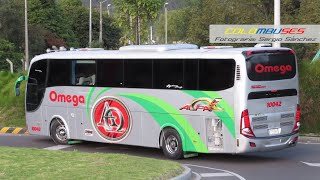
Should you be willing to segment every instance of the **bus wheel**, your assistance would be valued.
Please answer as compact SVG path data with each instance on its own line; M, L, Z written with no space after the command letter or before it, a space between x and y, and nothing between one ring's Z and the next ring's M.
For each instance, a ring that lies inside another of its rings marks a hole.
M57 119L53 121L51 125L50 130L51 137L56 144L68 144L67 134L67 130L64 124L61 120Z
M165 129L163 132L163 138L162 149L166 157L170 158L171 159L178 159L182 158L183 154L182 147L182 142L180 137L177 131L173 129L169 128L170 129Z

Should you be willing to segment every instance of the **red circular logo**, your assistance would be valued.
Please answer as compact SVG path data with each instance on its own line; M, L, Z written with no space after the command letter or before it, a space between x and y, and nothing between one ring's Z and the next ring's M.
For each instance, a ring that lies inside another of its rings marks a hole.
M103 97L95 103L92 112L92 118L93 124L97 132L104 138L109 141L114 142L118 142L126 138L129 133L131 129L131 117L129 112L125 105L119 100L113 97Z

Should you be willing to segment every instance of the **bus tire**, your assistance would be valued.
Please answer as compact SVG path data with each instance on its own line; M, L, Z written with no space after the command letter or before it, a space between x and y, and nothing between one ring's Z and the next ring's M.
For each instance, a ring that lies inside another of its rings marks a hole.
M180 137L178 133L175 129L170 128L163 130L163 135L162 148L164 155L168 158L177 160L183 157L182 142Z
M63 145L68 144L67 131L66 127L63 122L63 121L59 119L55 119L51 124L50 129L50 135L53 141L57 144L61 144Z

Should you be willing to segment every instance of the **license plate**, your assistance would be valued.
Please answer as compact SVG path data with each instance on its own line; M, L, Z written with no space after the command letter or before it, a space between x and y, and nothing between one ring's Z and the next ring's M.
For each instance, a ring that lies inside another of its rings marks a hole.
M281 132L281 128L272 128L274 129L269 129L269 134L270 136L279 135Z

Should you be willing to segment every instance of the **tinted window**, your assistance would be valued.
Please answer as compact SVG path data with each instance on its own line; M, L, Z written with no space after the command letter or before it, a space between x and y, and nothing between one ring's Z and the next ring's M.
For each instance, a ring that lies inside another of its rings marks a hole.
M71 80L71 60L50 60L49 63L49 73L47 85L48 87L55 86L68 86L72 85Z
M159 89L182 89L183 87L183 60L166 59L160 59L158 60L154 60L154 68L153 66L154 74L154 88Z
M98 75L97 80L98 86L107 87L123 87L123 72L124 74L123 67L123 60L116 59L114 60L99 60L98 63Z
M96 82L96 62L93 60L76 60L72 61L72 85L83 86L94 86Z
M227 89L233 87L234 83L235 69L235 61L230 59L200 59L199 62L199 89L202 90L214 91Z
M184 65L183 70L183 89L191 90L195 90L198 89L198 60L194 60L188 59L189 60L184 60L183 65Z
M28 81L27 88L26 105L27 111L33 111L38 108L43 98L45 91L46 84L45 86L47 71L47 60L43 60L33 63L30 69Z
M152 88L152 60L130 60L130 59L124 61L124 81L124 86L130 88Z
M248 57L246 61L247 69L248 76L250 80L255 81L265 81L276 80L289 79L294 77L296 73L295 56L292 54L288 53L271 53L255 54Z
M251 99L259 99L272 98L283 97L292 96L296 96L297 94L297 90L295 89L284 89L286 90L271 91L267 91L253 92L249 93L248 97L249 101Z

